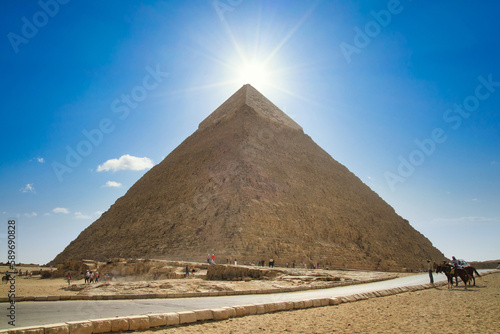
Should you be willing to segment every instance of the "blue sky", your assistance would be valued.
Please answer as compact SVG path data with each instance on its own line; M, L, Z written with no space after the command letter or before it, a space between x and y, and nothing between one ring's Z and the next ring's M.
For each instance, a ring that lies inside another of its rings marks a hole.
M0 185L0 245L7 254L7 221L16 218L18 262L48 263L144 174L196 130L199 123L246 82L253 85L304 128L305 132L335 159L348 167L448 257L453 255L469 260L500 259L500 71L499 8L497 1L420 3L415 1L260 1L256 0L184 1L95 1L43 0L0 2L0 58L2 102Z

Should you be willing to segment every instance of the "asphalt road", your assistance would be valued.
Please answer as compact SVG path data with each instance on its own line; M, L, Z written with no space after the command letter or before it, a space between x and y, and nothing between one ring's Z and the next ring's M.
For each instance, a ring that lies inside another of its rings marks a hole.
M123 316L141 315L157 313L165 313L217 308L231 306L287 301L294 301L319 298L337 297L399 287L430 283L428 274L420 274L379 282L326 289L274 294L242 295L212 297L128 300L92 301L29 302L20 302L15 304L16 308L15 321L16 327L33 326L75 321ZM14 328L8 322L9 303L1 303L2 315L0 322L0 329ZM442 274L434 274L435 281L445 281L446 277Z

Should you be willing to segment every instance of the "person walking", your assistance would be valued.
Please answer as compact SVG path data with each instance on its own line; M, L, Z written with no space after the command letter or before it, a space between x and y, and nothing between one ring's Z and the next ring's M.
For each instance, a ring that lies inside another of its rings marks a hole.
M427 259L427 263L428 271L431 285L432 284L434 283L433 274L433 267L431 263L431 260L429 259Z

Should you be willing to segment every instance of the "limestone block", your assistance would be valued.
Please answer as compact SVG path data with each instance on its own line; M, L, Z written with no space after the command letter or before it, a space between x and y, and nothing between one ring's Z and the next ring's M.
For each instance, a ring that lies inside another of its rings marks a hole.
M109 319L101 319L97 320L91 320L92 324L92 332L97 334L98 333L106 333L111 332L112 329L111 324L111 320Z
M213 320L227 320L229 317L228 310L224 308L220 308L212 310L213 318Z
M44 329L40 327L32 326L29 327L22 327L8 330L1 330L0 333L4 334L2 333L9 334L7 333L14 334L44 334Z
M265 304L264 305L266 314L267 313L269 313L277 311L277 307L276 303L267 303Z
M228 317L231 318L236 317L236 312L234 308L230 307L225 307L226 310L227 308L228 313Z
M234 307L233 307L235 311L236 315L236 317L240 317L245 316L247 315L247 311L245 307L243 306L236 306Z
M46 296L36 296L35 299L35 301L47 301L48 299L48 297Z
M180 324L180 318L178 313L168 313L164 315L166 316L165 317L167 322L166 324L167 326Z
M330 298L329 300L329 304L332 305L339 305L341 302L342 301L338 298Z
M320 306L325 306L329 305L330 301L330 299L328 298L321 298L320 301Z
M146 315L142 316L132 316L128 317L129 321L129 330L142 330L149 329L150 327L149 321L149 317Z
M58 301L60 300L60 296L56 295L58 296L54 295L50 295L52 296L47 296L47 301Z
M279 302L275 303L276 305L277 311L282 311L286 310L286 306L287 307L285 302Z
M69 334L69 327L67 324L63 323L58 323L60 324L55 324L43 326L41 327L44 329L44 333L47 334Z
M148 315L149 319L149 326L152 327L158 327L165 326L167 325L167 321L166 316L165 314L150 314Z
M256 305L243 305L245 306L241 306L245 308L245 311L247 315L252 315L257 314L257 309Z
M127 318L114 318L112 319L111 320L111 331L114 332L121 331L125 331L129 330L129 322Z
M193 323L197 321L196 314L192 311L183 311L185 312L180 312L178 313L179 317L179 323L182 324L189 323Z
M309 308L313 306L313 301L311 300L305 300L304 303L304 308Z
M91 334L93 329L93 326L91 321L75 321L71 322L67 322L67 323L69 327L69 333L72 334Z
M201 321L212 320L213 318L212 310L204 309L206 310L195 310L194 312L196 316L197 321Z
M262 314L266 313L266 311L265 304L257 304L256 307L256 314Z
M303 309L304 307L304 301L295 301L293 302L294 306L294 309Z

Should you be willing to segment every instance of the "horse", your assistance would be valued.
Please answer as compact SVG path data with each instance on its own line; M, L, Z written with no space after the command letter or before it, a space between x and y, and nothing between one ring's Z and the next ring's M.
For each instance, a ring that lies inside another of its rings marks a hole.
M467 283L469 280L469 276L465 270L460 268L454 268L450 265L440 265L434 264L434 268L436 269L436 273L443 273L447 276L448 282L448 288L452 288L453 284L453 277L455 277L457 282L456 284L458 287L458 280L457 275L461 278L464 283L465 287L466 290L467 288ZM452 269L454 269L454 271L452 274Z
M6 285L11 279L11 274L7 273L2 277L2 283L4 280Z
M469 279L469 286L472 278L473 283L474 287L476 285L475 282L474 272L479 278L481 276L474 267L470 266L467 266L462 268L467 272L468 275L471 279Z

